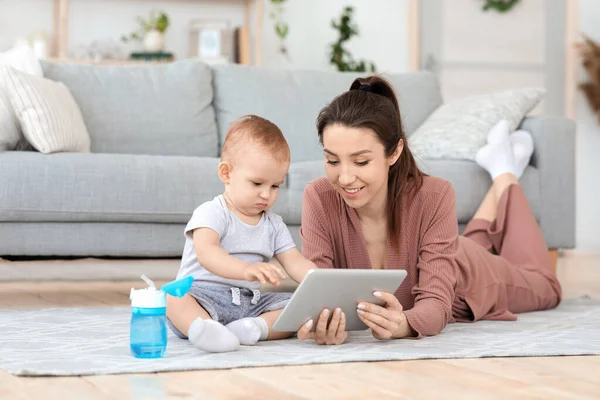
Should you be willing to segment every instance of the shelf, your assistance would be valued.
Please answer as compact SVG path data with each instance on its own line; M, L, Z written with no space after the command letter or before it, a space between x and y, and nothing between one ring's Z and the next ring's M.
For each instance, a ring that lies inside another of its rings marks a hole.
M155 61L133 60L127 60L107 59L99 60L85 59L81 59L66 57L49 57L44 60L55 63L70 64L81 64L90 65L105 66L128 65L135 65L158 64L163 64L168 62L166 61Z
M242 47L241 45L240 63L248 65L252 64L251 49L252 40L251 39L250 28L252 16L251 9L254 5L255 19L254 46L254 65L260 66L262 61L262 44L264 12L264 4L265 0L236 0L244 4L244 23L240 32ZM53 21L53 60L67 60L76 61L67 57L68 39L68 34L69 4L71 0L54 0ZM170 0L174 1L218 2L218 0ZM125 60L107 60L108 62L112 61L124 64L133 62ZM90 60L89 63L104 63Z

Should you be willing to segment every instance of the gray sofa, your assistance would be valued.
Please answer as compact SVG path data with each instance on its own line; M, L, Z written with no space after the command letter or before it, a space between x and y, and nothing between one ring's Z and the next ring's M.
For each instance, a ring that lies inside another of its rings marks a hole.
M303 189L308 182L323 175L322 153L318 142L314 123L319 110L335 96L347 89L356 74L308 71L273 71L235 65L209 67L199 62L187 60L165 65L114 67L43 63L45 77L66 83L80 107L92 140L92 154L59 154L45 155L35 152L0 152L0 256L180 257L184 242L183 227L196 206L222 192L222 185L216 175L220 147L230 121L243 114L255 113L271 120L282 128L292 150L292 165L273 211L282 215L299 245L298 233ZM575 242L574 211L574 123L561 117L526 118L521 126L533 134L536 148L532 163L523 176L522 183L550 248L572 248ZM419 160L426 173L451 180L457 194L458 221L462 227L474 213L490 184L489 176L473 162L452 160ZM408 136L443 102L436 77L426 72L387 75L396 88Z

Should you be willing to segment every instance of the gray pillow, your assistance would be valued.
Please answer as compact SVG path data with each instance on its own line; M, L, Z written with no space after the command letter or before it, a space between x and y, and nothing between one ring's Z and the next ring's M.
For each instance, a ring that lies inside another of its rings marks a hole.
M41 62L45 78L62 82L68 87L80 108L92 141L92 152L103 153L124 153L161 155L218 156L218 143L215 117L212 105L213 92L211 70L206 64L195 60L185 60L167 64L148 64L121 66L100 66Z
M415 156L424 159L455 159L474 160L478 150L486 144L488 132L502 119L507 119L512 132L518 127L523 119L542 99L546 90L542 88L525 88L496 92L463 98L446 103L433 112L408 140L409 147Z
M291 149L293 161L321 160L322 150L318 140L315 123L320 110L336 97L346 91L356 77L370 75L366 73L344 73L329 71L274 70L229 64L214 66L215 106L221 143L224 141L230 123L241 115L252 113L268 119L279 126L286 138ZM416 72L412 73L392 74L383 75L393 86L397 95L405 129L409 135L434 110L441 104L441 96L436 76L428 72Z

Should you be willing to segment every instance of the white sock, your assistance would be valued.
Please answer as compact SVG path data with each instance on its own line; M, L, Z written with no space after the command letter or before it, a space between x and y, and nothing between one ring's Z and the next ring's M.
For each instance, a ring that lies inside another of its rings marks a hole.
M189 341L196 347L207 352L228 352L238 350L240 344L238 338L229 330L221 324L213 320L206 320L198 317L190 326L188 334Z
M482 167L487 170L493 180L498 176L508 172L516 175L517 171L510 140L507 136L504 140L500 140L486 145L479 150L476 155L476 162Z
M265 320L259 316L255 318L245 318L234 321L226 325L227 330L228 329L236 335L242 345L255 345L260 340L266 340L268 336L268 326Z
M508 136L512 145L517 177L520 178L529 164L534 148L534 144L532 136L527 131L519 130Z
M490 144L499 142L505 139L509 136L510 130L509 122L504 119L499 121L496 125L493 126L488 134L487 138L487 142Z

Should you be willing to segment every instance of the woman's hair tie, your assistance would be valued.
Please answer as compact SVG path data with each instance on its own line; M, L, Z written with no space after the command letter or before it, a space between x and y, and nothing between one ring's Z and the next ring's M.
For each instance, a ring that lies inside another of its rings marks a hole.
M372 85L368 84L361 84L359 88L357 89L364 91L373 93L373 89Z

